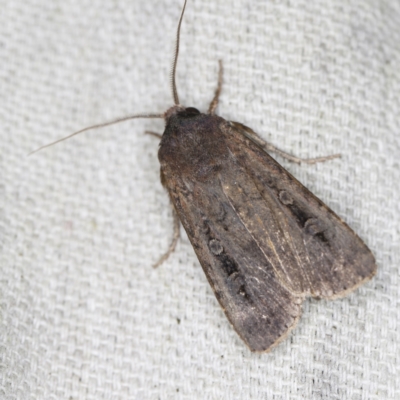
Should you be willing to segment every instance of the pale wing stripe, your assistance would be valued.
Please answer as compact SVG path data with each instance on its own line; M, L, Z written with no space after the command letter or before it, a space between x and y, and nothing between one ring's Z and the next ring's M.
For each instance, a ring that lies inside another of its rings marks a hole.
M222 190L224 194L230 205L235 212L238 217L247 231L254 241L264 256L269 262L273 267L279 278L279 276L280 272L278 271L277 270L272 261L265 252L259 242L249 229L241 217L240 214L230 199L226 191L225 190L224 185L221 181L221 179L220 178L220 182ZM278 260L281 267L284 272L286 272L284 265L284 264L276 251L275 247L273 243L269 234L267 233L268 237L268 241L273 252ZM291 292L291 290L285 285L284 284L285 288ZM292 282L289 276L288 279L291 283Z

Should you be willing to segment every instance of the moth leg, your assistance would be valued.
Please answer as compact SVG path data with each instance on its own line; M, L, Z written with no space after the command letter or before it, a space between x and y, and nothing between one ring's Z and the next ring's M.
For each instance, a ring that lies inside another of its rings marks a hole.
M210 104L208 112L208 114L214 115L216 109L218 105L219 97L220 94L222 89L222 85L223 69L222 60L219 60L219 69L218 78L217 89L216 89L214 97Z
M167 260L169 256L173 253L176 247L180 234L180 222L177 214L174 207L172 207L173 223L173 237L168 249L159 259L153 266L153 268L157 268L159 266L165 261Z
M154 136L160 139L162 138L162 134L157 133L152 131L146 131L143 133L148 134Z
M268 152L273 152L277 154L290 161L300 164L300 163L313 164L320 162L324 162L330 160L341 157L341 154L335 154L327 156L320 157L314 158L303 158L297 157L277 148L273 145L263 140L258 134L248 127L240 123L236 122L230 122L235 126L241 130L251 139L261 147Z
M324 162L330 160L341 157L341 154L334 154L332 155L313 158L301 158L290 154L279 149L271 144L265 142L264 147L267 151L273 152L277 154L290 161L300 164L300 163L313 164L320 162Z

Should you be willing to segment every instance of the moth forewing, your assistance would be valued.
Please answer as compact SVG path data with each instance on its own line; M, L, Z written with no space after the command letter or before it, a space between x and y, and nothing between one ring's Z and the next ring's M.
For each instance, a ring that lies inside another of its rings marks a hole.
M249 220L248 227L253 227L255 238L260 232L260 246L265 248L269 246L273 248L270 259L273 263L275 271L285 286L294 293L326 298L336 298L344 296L372 277L376 271L375 259L370 250L348 225L319 199L314 195L250 138L233 124L228 145L232 152L240 154L239 158L248 175L248 181L252 181L263 198L258 205L260 215L270 215L272 219ZM248 212L254 212L255 204L248 205L243 198L242 203L247 205ZM263 229L267 233L268 240L261 233Z
M294 327L301 313L301 304L306 296L334 298L354 289L374 274L376 267L371 252L346 224L254 142L237 126L219 117L176 108L169 116L159 150L159 156L164 182L176 210L216 296L228 318L240 336L253 351L267 351L285 337L288 331Z

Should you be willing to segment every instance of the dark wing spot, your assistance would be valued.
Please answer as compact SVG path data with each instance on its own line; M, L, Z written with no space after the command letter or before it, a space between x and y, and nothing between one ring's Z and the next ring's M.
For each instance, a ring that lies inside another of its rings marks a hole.
M324 233L322 232L317 233L315 236L316 237L321 241L325 243L329 243L329 242Z
M304 227L306 233L317 238L321 241L328 244L328 240L324 234L325 228L324 226L318 218L312 217L314 218L310 218L305 222Z
M291 204L290 207L290 209L294 217L297 221L301 227L304 227L307 221L308 219L309 221L310 216L306 213L299 207L295 204Z
M249 299L249 296L247 292L244 284L240 286L238 293L239 295L246 299Z
M217 255L218 260L220 261L223 269L228 277L233 274L239 270L237 265L234 259L230 258L227 254L222 253L222 254Z

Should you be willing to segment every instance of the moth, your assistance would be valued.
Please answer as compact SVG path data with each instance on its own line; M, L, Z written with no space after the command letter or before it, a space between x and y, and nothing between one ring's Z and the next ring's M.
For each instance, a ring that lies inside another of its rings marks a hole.
M178 24L175 54L172 70L172 88L174 105L162 114L137 114L85 128L49 145L54 144L84 131L135 118L165 118L165 130L162 136L149 132L161 138L158 155L161 166L161 182L168 192L174 211L174 236L170 247L157 264L162 263L173 251L179 236L179 224L183 225L215 295L230 322L251 351L262 352L268 351L287 336L300 318L302 302L308 297L331 299L343 297L370 279L377 269L372 253L352 229L268 154L267 150L275 152L293 161L313 163L333 158L338 155L300 161L263 141L254 131L240 123L228 121L215 114L222 85L222 63L220 62L218 86L207 113L202 113L194 107L186 107L180 104L175 79L179 48L180 29L186 5L185 1Z

